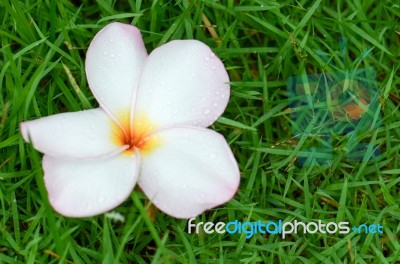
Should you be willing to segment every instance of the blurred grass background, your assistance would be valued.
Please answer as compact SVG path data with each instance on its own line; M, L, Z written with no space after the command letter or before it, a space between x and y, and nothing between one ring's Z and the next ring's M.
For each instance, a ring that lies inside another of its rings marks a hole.
M399 229L400 175L400 7L397 1L352 0L348 1L302 0L270 1L266 0L228 1L180 1L42 0L33 1L1 0L0 5L0 199L0 263L261 263L400 263ZM223 61L231 77L231 98L225 113L212 127L226 137L239 163L242 178L239 191L229 203L203 214L196 221L278 221L349 221L351 225L379 223L384 226L384 234L304 234L300 232L283 239L278 235L256 235L249 239L243 234L187 234L187 220L178 220L161 213L149 214L148 202L142 193L134 191L129 199L115 210L127 218L124 223L116 222L105 216L71 220L55 213L49 205L43 183L40 154L22 140L18 128L19 122L66 111L77 111L96 107L97 103L87 86L84 64L86 50L95 33L111 21L130 23L140 27L148 52L172 39L197 39L209 45ZM291 132L292 124L287 96L286 80L289 76L326 72L354 67L353 61L368 49L372 49L369 55L362 59L356 67L372 67L376 69L383 127L360 134L361 140L380 146L382 152L380 161L347 162L345 136L339 134L334 141L334 158L331 167L300 167L296 155L313 143L307 134L294 136ZM348 51L343 62L339 50L339 37L348 38ZM317 55L320 49L335 66Z

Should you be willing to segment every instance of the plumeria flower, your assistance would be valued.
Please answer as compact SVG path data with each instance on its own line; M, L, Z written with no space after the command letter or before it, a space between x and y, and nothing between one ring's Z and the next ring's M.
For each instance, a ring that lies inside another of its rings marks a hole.
M96 109L77 112L63 113L22 123L20 127L24 139L44 154L43 160L44 180L51 205L60 214L70 217L87 217L107 212L122 203L130 194L137 183L154 205L167 214L179 218L189 218L229 201L238 189L240 175L236 161L225 139L219 134L207 128L222 114L227 104L230 91L228 75L222 63L206 45L196 40L175 40L161 46L148 55L139 30L133 26L116 22L108 25L97 34L89 46L86 59L86 72L89 85L100 106Z

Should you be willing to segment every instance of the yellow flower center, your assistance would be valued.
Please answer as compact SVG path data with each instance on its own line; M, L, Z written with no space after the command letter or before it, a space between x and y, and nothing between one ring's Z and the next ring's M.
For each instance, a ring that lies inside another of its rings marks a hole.
M162 142L159 136L151 135L151 132L155 131L156 128L144 114L136 114L132 126L130 124L130 120L129 111L124 111L118 117L122 125L123 129L113 122L112 127L112 140L115 144L119 146L123 146L127 145L130 147L124 151L124 154L133 154L137 148L142 154L149 154L162 144Z

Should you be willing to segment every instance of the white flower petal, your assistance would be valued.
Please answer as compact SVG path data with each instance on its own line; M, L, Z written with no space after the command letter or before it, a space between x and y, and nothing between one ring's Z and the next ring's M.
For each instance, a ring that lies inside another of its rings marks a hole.
M197 216L206 210L222 204L230 200L237 190L240 179L240 175L237 164L227 143L221 135L209 129L190 127L176 127L158 131L152 135L160 142L160 146L148 154L142 155L141 171L138 183L149 199L161 210L167 214L179 218L188 218Z
M136 27L126 24L115 22L108 25L98 32L92 41L88 49L86 57L86 72L89 85L93 93L100 104L105 110L115 118L120 118L121 113L130 111L133 97L135 94L139 77L141 73L147 54L140 32Z
M135 109L135 114L145 114L155 124L160 127L172 125L186 125L207 127L213 123L223 112L228 102L230 91L229 78L222 62L214 54L208 46L197 40L176 40L168 43L156 49L149 55L140 79L137 99Z
M129 196L135 185L137 180L139 164L139 154L133 154L129 155L118 155L108 159L100 160L85 160L56 158L45 154L43 159L44 179L48 194L50 203L55 210L64 216L73 217L87 217L97 215L108 211L114 208L120 204Z
M122 151L121 147L112 141L113 126L118 129L116 123L114 126L112 121L108 116L101 108L95 109L77 112L62 113L46 117L31 121L24 122L20 124L21 133L25 141L31 142L38 151L55 156L81 158L87 158L96 157L120 151Z

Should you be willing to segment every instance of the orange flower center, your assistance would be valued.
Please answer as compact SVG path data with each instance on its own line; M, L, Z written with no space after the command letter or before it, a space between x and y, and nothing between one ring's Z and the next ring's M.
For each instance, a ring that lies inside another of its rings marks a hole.
M129 114L124 113L124 114L119 115L119 119L123 128L122 130L117 124L113 124L112 131L112 140L116 145L121 146L129 146L127 150L124 151L125 154L130 154L134 153L137 148L142 154L147 154L151 152L155 149L162 143L159 137L155 135L151 135L151 132L155 131L155 127L145 115L141 114L135 116L134 121L131 128L129 120Z

